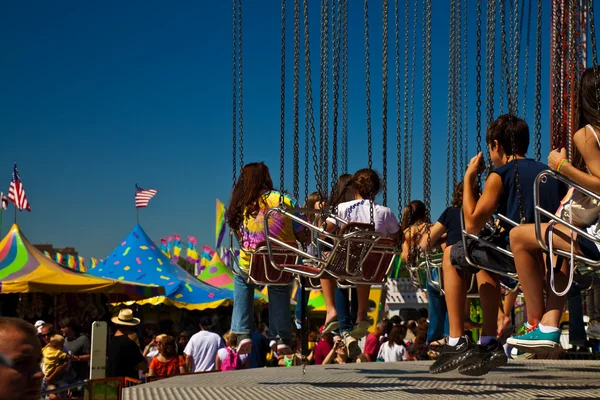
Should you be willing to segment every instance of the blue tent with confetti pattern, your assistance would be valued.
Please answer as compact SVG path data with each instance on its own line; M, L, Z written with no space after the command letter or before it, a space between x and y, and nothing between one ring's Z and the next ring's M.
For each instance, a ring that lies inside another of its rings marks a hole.
M96 276L141 283L158 285L165 287L165 296L159 296L135 302L137 304L150 304L154 305L163 304L191 310L203 310L232 304L233 291L226 289L219 289L201 281L186 271L166 256L154 242L147 235L140 225L136 225L130 233L115 250L94 268L90 268L88 273Z

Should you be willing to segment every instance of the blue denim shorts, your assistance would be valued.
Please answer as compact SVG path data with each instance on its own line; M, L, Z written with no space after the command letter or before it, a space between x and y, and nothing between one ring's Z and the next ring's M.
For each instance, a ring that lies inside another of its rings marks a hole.
M596 243L578 234L577 238L577 242L584 256L588 258L596 260L600 259L600 251Z

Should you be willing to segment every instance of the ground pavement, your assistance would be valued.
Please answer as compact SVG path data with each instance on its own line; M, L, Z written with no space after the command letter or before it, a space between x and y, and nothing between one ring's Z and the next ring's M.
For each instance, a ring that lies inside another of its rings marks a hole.
M302 375L302 367L286 368L282 367L182 376L125 389L123 400L154 399L226 399L230 400L303 399L375 399L455 398L466 395L481 398L541 399L574 398L600 399L600 361L587 361L533 360L528 361L512 361L507 365L482 377L474 378L460 375L456 372L431 376L428 372L429 362L370 363L306 367L306 375Z

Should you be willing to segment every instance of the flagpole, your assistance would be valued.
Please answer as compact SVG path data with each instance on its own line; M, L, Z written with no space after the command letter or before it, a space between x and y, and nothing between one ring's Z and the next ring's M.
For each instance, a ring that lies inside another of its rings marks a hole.
M17 222L17 208L15 204L14 209L14 223L16 226Z
M139 226L139 208L136 207L136 222Z

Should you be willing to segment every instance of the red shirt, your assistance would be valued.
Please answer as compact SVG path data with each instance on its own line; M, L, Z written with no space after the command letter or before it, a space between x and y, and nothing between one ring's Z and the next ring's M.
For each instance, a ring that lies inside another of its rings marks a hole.
M370 333L367 337L365 342L364 353L369 356L370 361L375 361L377 357L381 344L377 335Z
M151 362L149 368L154 370L154 375L160 378L165 378L171 376L180 374L180 367L185 366L185 362L182 356L177 356L165 362L160 361L156 356Z
M323 362L333 347L332 344L327 341L323 340L320 340L317 344L315 350L314 357L315 361L315 365L322 365Z

